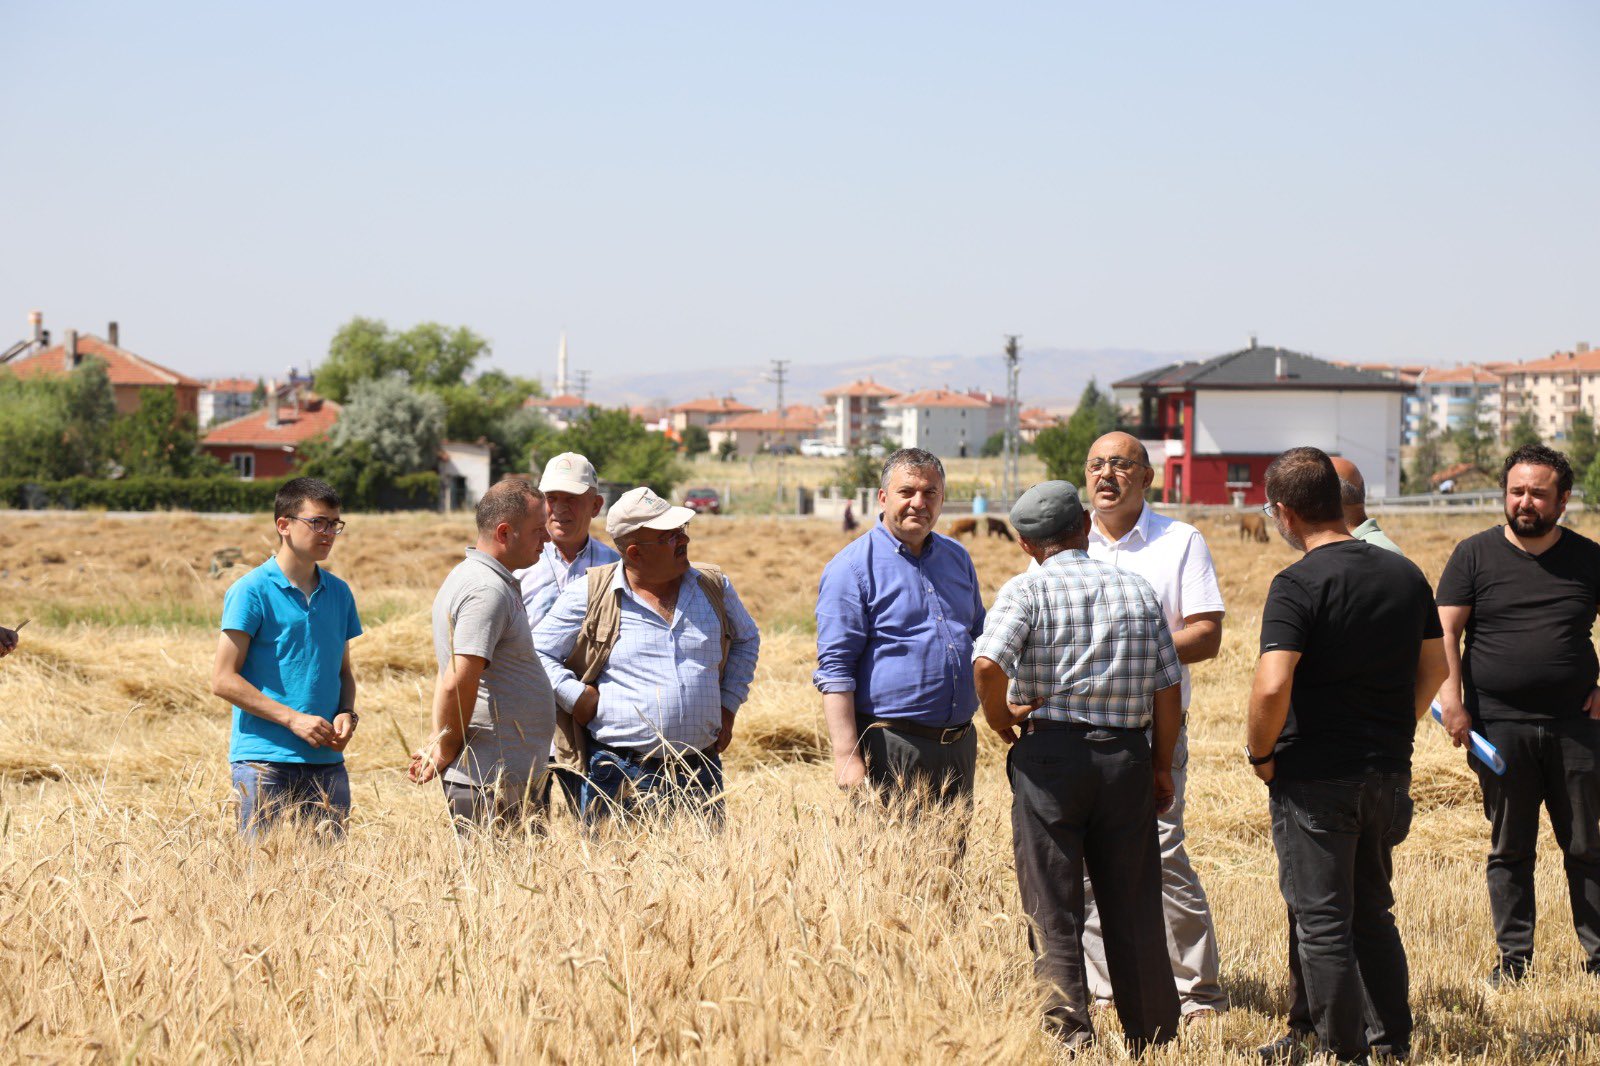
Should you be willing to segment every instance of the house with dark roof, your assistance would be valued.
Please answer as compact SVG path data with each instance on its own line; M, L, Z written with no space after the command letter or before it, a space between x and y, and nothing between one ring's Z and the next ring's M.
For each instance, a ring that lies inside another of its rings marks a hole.
M1138 436L1164 450L1163 498L1167 502L1244 506L1265 503L1265 470L1274 457L1292 447L1309 445L1353 461L1362 472L1372 496L1399 494L1402 404L1412 386L1400 380L1280 348L1258 346L1253 342L1248 348L1203 361L1176 363L1115 382L1118 394L1136 396Z

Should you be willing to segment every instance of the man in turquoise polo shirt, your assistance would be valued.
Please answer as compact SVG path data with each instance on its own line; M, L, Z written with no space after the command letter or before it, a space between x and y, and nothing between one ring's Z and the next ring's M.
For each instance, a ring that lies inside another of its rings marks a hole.
M234 789L240 794L240 831L251 838L288 813L328 823L335 835L342 835L350 806L350 788L342 754L357 726L354 677L347 642L363 632L348 584L321 568L344 526L339 495L326 483L311 477L287 481L275 497L275 523L281 542L276 554L232 585L226 593L211 691L234 706L229 754Z

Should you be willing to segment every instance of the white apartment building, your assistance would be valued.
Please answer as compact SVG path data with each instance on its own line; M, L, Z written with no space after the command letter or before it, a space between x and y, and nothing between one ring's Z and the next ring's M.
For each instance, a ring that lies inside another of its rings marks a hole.
M886 402L885 433L891 439L898 439L900 447L922 448L946 459L979 455L988 434L990 404L983 399L945 389L931 389L900 396Z
M824 439L847 450L877 444L884 436L885 402L899 395L898 391L867 378L832 389L823 394L825 414L820 427L820 435Z
M1556 353L1546 359L1502 366L1496 372L1503 382L1501 392L1500 431L1504 440L1525 411L1531 415L1535 428L1544 440L1564 439L1569 435L1573 416L1581 409L1600 420L1600 352L1592 351L1587 343L1579 343L1573 351Z
M1435 434L1451 433L1466 424L1475 409L1480 427L1498 437L1501 425L1501 379L1499 372L1509 368L1512 364L1492 363L1448 368L1426 368L1417 383L1416 392L1423 412L1430 422Z

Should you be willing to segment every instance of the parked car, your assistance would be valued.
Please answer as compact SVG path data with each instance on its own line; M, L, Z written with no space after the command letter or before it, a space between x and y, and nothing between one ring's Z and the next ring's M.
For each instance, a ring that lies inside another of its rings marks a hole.
M799 446L800 454L811 457L839 458L849 454L847 449L831 441L819 438L803 439Z
M715 489L707 488L695 488L686 491L682 504L699 514L707 513L720 514L720 495Z

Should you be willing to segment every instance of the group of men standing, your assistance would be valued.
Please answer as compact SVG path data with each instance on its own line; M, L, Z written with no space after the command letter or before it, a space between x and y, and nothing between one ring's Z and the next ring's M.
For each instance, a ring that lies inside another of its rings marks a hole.
M818 586L816 675L839 783L909 810L971 810L977 756L976 713L1005 745L1016 868L1050 1032L1071 1048L1093 1041L1095 1006L1113 1004L1135 1050L1227 1008L1209 902L1186 852L1188 666L1218 655L1225 609L1208 549L1200 532L1145 505L1154 471L1136 438L1112 432L1092 444L1080 489L1058 480L1029 488L1009 514L1031 566L1004 585L987 611L970 555L935 529L944 503L945 471L931 452L902 448L885 461L878 494L880 520L827 563ZM1275 577L1264 607L1244 756L1268 787L1272 832L1289 923L1290 1035L1260 1049L1272 1061L1312 1047L1345 1059L1408 1054L1412 1029L1405 953L1393 915L1392 852L1408 832L1414 728L1437 692L1443 724L1458 746L1476 729L1501 750L1503 776L1476 762L1492 834L1487 883L1500 958L1488 981L1493 988L1523 979L1533 959L1533 851L1540 805L1548 810L1563 854L1586 969L1600 975L1600 671L1589 636L1600 602L1600 546L1559 524L1573 480L1565 456L1533 445L1512 453L1502 471L1507 521L1459 544L1435 590L1366 514L1359 470L1310 447L1287 451L1268 468L1266 512L1302 558ZM641 487L621 496L607 514L614 550L589 535L601 507L594 467L571 453L548 463L538 484L514 476L490 488L476 508L477 542L443 582L432 609L437 670L430 739L411 761L413 781L441 780L447 806L461 829L526 823L549 803L551 781L588 821L649 806L689 807L720 821L725 751L755 672L760 633L723 573L688 561L690 512ZM285 484L275 504L279 551L227 591L212 689L235 706L230 757L243 831L252 834L285 812L312 810L341 832L350 804L342 753L360 722L347 642L362 632L349 586L320 567L345 527L333 489L304 477Z

